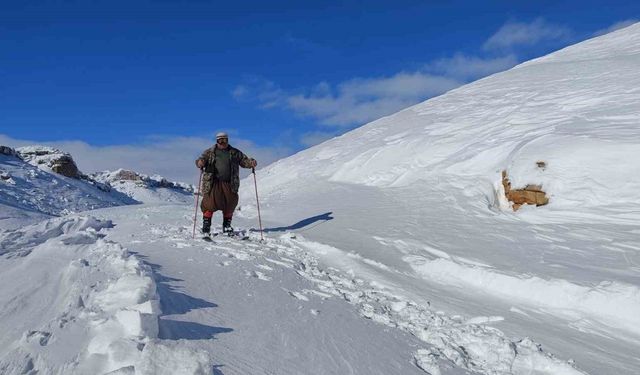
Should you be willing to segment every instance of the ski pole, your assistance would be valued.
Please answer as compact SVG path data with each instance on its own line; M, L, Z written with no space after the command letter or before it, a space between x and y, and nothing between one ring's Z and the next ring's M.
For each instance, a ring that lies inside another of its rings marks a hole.
M201 183L203 173L203 169L201 169L200 177L199 178L197 190L196 194L195 205L194 220L193 229L193 233L192 237L194 240L195 236L195 232L197 219L197 208L199 200Z
M256 195L257 208L258 212L260 231L261 237L261 241L264 241L263 234L263 230L261 220L260 208L258 196L257 182L255 170L255 166L254 168L253 166L252 171L254 178L254 183Z

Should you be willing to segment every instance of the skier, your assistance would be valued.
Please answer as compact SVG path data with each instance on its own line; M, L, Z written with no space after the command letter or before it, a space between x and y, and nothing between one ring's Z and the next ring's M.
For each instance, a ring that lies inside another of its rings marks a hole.
M248 168L254 168L258 165L256 160L248 157L239 150L230 145L227 133L221 132L216 135L216 144L203 152L201 156L196 161L196 166L203 171L201 188L203 196L201 207L203 214L203 222L202 231L205 235L209 235L213 213L219 210L223 211L223 233L233 235L231 224L233 213L238 203L238 191L240 183L239 172L239 167Z

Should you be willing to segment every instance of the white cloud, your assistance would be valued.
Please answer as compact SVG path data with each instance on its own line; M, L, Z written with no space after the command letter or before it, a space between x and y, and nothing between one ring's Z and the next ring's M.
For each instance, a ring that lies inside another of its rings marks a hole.
M323 142L336 136L337 134L333 132L326 132L316 131L314 132L309 132L304 134L300 137L300 141L304 146L309 147L319 144Z
M285 92L269 81L254 81L250 89L245 85L238 86L235 91L243 91L242 100L256 100L261 108L270 108L277 107L289 110L298 115L315 119L321 124L331 126L348 126L365 123L383 116L387 115L431 97L440 94L458 86L463 83L455 79L421 72L407 73L403 72L387 77L349 80L334 86L322 81L307 92L296 94Z
M492 58L483 58L471 56L467 56L462 54L455 54L453 57L440 59L426 65L426 69L431 72L467 81L472 80L498 72L506 70L514 66L518 63L517 57L513 54L509 54L504 56Z
M625 28L634 24L640 22L638 19L630 19L626 20L617 22L610 26L604 29L599 30L594 33L593 36L599 36L607 34L620 29Z
M486 50L506 50L518 46L531 46L549 40L566 42L572 38L572 31L568 28L563 26L551 24L541 18L539 18L529 23L513 22L508 22L504 25L484 43L483 48Z
M509 52L508 47L519 45L532 45L548 39L568 39L572 33L569 29L547 23L542 18L529 23L508 23L503 26L490 38L484 44L485 49L497 49L499 54L491 57L468 56L460 53L424 64L421 69L411 72L400 72L386 77L358 78L348 80L333 85L327 82L320 82L313 87L295 91L282 89L274 82L253 77L237 87L231 94L239 101L256 102L260 108L278 108L290 111L297 115L313 119L320 125L346 128L366 123L391 114L474 80L515 66L519 61L515 54ZM305 145L315 144L321 137L313 133L301 136L300 141Z
M103 146L94 146L81 141L70 141L38 142L26 140L17 140L0 134L0 145L15 147L38 144L48 145L71 153L79 168L85 173L122 168L128 169L147 174L159 174L171 180L196 184L198 171L194 164L194 160L207 148L213 144L213 138L195 137L178 137L152 136L145 142L138 144ZM233 145L258 161L261 167L290 154L291 150L284 148L278 148L260 147L247 140L235 139L232 136L231 141Z

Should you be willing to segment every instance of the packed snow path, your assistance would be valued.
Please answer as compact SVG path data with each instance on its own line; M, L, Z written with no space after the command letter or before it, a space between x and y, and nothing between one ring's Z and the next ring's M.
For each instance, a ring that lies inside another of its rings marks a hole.
M361 318L356 311L298 274L307 266L298 259L289 258L285 247L273 241L264 244L254 241L243 241L222 236L214 237L211 244L200 239L192 240L188 208L183 206L160 206L99 211L106 217L112 217L117 225L106 238L123 243L152 267L158 286L162 315L159 321L159 338L163 340L178 340L185 346L194 350L205 350L211 355L215 374L387 374L392 373L417 374L424 373L413 364L413 351L422 343L409 335Z
M106 209L95 213L112 219L116 225L106 238L123 244L152 267L157 284L162 313L159 323L159 339L177 340L193 350L205 350L210 354L218 374L268 373L281 374L378 374L401 373L462 374L471 371L487 374L578 374L583 372L541 350L538 344L529 339L512 340L490 325L495 318L450 316L432 309L429 303L419 304L394 294L381 284L360 278L352 272L324 266L318 263L316 254L333 250L330 246L307 240L291 231L268 231L266 242L260 242L258 233L252 231L250 242L216 235L211 243L191 239L191 207L170 205ZM236 220L239 225L248 223L240 217ZM313 219L299 225L314 223Z

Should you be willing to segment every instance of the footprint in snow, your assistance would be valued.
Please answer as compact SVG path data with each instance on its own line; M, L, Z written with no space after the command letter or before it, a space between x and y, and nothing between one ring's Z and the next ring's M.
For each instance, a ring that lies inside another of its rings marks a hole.
M51 337L51 333L50 332L40 331L28 331L25 336L25 340L28 342L36 342L41 346L46 346L48 343Z
M299 300L305 301L309 301L309 298L303 294L299 292L289 291L287 291L289 295Z
M248 271L246 272L247 276L249 276L254 277L260 280L267 281L271 281L271 278L262 273L258 271Z

